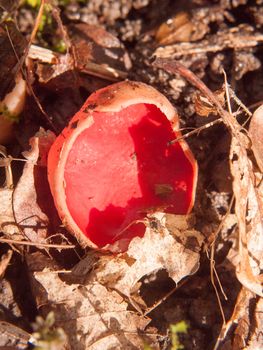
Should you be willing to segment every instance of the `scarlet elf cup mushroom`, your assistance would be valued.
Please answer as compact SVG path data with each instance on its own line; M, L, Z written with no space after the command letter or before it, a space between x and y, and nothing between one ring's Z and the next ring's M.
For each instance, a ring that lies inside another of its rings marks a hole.
M48 179L56 207L63 223L82 245L97 248L104 248L116 241L126 243L136 236L143 236L145 229L143 220L149 212L158 211L179 214L188 214L193 207L197 178L197 164L186 142L182 139L177 142L170 142L179 136L179 118L173 106L163 95L150 86L137 82L125 81L111 85L92 94L55 141L49 152L48 161Z

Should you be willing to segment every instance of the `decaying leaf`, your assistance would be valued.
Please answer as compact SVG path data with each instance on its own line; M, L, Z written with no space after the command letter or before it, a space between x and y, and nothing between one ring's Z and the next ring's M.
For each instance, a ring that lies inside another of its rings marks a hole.
M263 276L261 273L263 265L263 222L262 209L263 207L262 184L261 189L257 187L255 176L251 172L252 167L247 155L247 153L241 151L241 146L237 139L233 136L230 153L231 164L231 170L233 178L233 188L236 200L236 214L238 219L239 231L239 257L240 261L236 271L239 281L246 287L260 296L263 296L263 290L262 286L263 280Z
M198 93L197 93L195 97L195 110L197 114L204 117L208 117L211 114L217 114L217 111L214 105L205 97ZM222 105L223 107L225 104L225 90L222 88L214 92L217 97Z
M252 148L259 167L262 173L263 171L263 135L263 105L261 105L253 114L250 124L249 130L249 134L252 144Z
M11 259L13 254L13 252L10 248L10 251L9 249L5 255L4 253L1 257L0 264L0 278L2 278Z
M28 347L28 342L30 338L30 334L18 327L8 322L2 321L0 321L0 335L1 333L0 342L0 346L6 346L6 349L9 349L9 345L12 348L13 345L16 349L22 349L20 350L27 349Z
M141 278L147 275L157 272L158 270L165 269L176 284L186 276L192 274L197 271L199 264L200 251L203 240L203 236L197 231L188 229L186 217L169 214L158 213L153 215L150 221L149 226L146 230L144 237L141 238L137 237L132 240L126 253L118 256L118 258L105 257L100 260L97 268L93 272L93 276L102 283L120 292L128 297L139 287L138 283Z
M15 222L15 221L13 213L12 200L13 194L13 190L8 188L0 188L0 195L1 199L0 204L0 230L8 236L10 236L14 235L18 232L18 228Z
M10 236L15 235L19 231L18 227L15 222L13 211L12 203L13 197L13 179L11 165L11 160L7 156L6 149L2 145L0 149L1 161L0 166L5 168L5 182L1 188L0 186L0 199L1 197L0 206L0 229L5 235Z
M37 297L37 303L42 312L47 313L54 310L56 321L56 327L62 327L68 336L71 348L75 350L84 349L98 350L105 349L139 349L143 347L143 339L150 343L150 337L143 335L143 332L150 320L137 314L137 312L128 309L128 304L118 292L110 289L91 278L85 285L79 283L78 278L72 283L64 282L59 276L57 272L48 268L41 271L33 272L32 269L36 267L34 262L35 256L31 254L28 258L33 280L33 289ZM51 264L47 262L43 264L47 266ZM48 258L42 256L43 261ZM142 332L142 337L138 336Z
M131 67L131 61L128 54L119 39L112 34L108 32L102 27L89 25L85 23L71 25L69 29L72 42L70 42L73 53L59 54L47 49L32 45L29 51L29 57L34 60L38 61L37 73L39 77L40 82L45 83L66 72L71 72L76 70L80 73L84 73L107 80L114 81L127 78L127 72Z
M256 305L254 309L254 314L252 318L250 319L254 320L252 322L255 326L253 333L251 336L247 349L250 350L260 349L263 343L263 331L262 333L263 327L263 299L259 297L256 301Z
M113 71L123 71L123 73L127 70L131 68L131 60L123 45L118 38L109 32L107 32L102 26L89 25L85 23L80 23L69 26L75 57L76 65L79 70L85 72L86 68L85 67L89 62L93 62L108 68Z
M43 242L47 235L48 226L50 221L47 213L52 213L52 199L48 200L49 190L46 173L45 160L47 153L48 145L54 141L54 134L51 132L46 132L40 131L40 133L30 141L31 145L31 151L24 153L27 161L24 167L23 173L15 189L13 197L13 210L16 222L23 231L23 233L31 242ZM41 153L41 159L38 158ZM53 214L54 217L55 210Z
M115 255L104 255L92 252L74 268L72 272L61 279L56 272L58 268L47 263L41 264L36 264L36 256L28 256L29 267L33 275L33 289L39 306L45 305L42 311L54 310L56 317L56 326L63 328L69 337L71 345L75 349L87 348L92 349L125 349L142 348L143 340L151 341L156 338L152 335L145 337L145 328L150 320L142 316L128 308L129 304L139 311L143 302L138 306L140 280L150 274L154 275L159 270L166 269L170 277L177 283L184 277L195 272L199 265L199 254L203 238L200 233L189 228L189 217L160 213L153 215L149 220L149 225L143 238L136 237L132 240L126 253ZM138 298L134 298L136 294Z
M252 350L261 349L263 341L262 326L263 328L263 319L262 315L263 307L262 298L258 298L254 293L243 287L239 293L233 313L230 319L222 328L217 344L220 349L231 348L231 350L247 349Z

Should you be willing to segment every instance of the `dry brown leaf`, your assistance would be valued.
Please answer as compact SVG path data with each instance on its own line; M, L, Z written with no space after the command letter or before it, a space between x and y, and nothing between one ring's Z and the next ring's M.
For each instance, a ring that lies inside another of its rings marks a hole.
M263 339L263 331L262 333L263 327L263 298L259 298L257 301L256 306L254 310L254 314L251 319L253 320L252 323L255 326L253 330L253 333L249 341L248 345L247 350L258 350L262 349Z
M117 37L106 31L102 26L89 25L86 23L80 23L78 24L73 24L68 28L70 33L71 38L68 38L68 43L71 47L71 53L59 54L47 49L32 45L29 50L29 57L34 60L38 60L37 71L39 82L46 83L55 78L67 72L71 72L75 70L80 73L84 73L107 80L115 81L127 78L127 72L131 67L131 61L124 47ZM76 74L71 76L71 80L76 78Z
M92 350L103 349L143 349L144 330L150 320L133 311L129 311L127 301L140 312L141 299L137 297L141 279L150 274L154 275L158 270L166 269L170 277L177 283L186 276L195 272L199 266L200 251L203 240L203 236L199 232L189 229L191 217L182 216L160 213L156 213L149 218L149 225L143 238L136 237L132 240L126 253L115 255L104 255L97 253L90 254L74 268L71 274L67 274L64 282L55 271L59 268L46 263L38 264L34 256L29 256L29 268L34 269L38 266L38 271L33 273L34 287L39 306L45 305L46 312L53 310L56 316L56 326L63 328L69 337L71 345L75 349L87 348ZM152 341L153 337L148 337L147 342ZM43 266L48 266L43 270Z
M253 293L244 287L243 287L239 293L232 316L229 320L223 327L217 342L215 349L225 349L225 348L233 350L247 349L252 350L262 350L263 338L262 330L263 324L263 299L258 297ZM231 345L227 346L230 341L231 338Z
M4 321L0 321L0 335L1 333L0 342L0 346L15 346L16 349L21 349L21 350L29 348L28 347L28 342L30 338L30 334L18 327L14 325Z
M240 346L240 340L239 334L242 328L244 337L247 336L248 331L249 327L249 303L251 299L256 295L244 287L243 287L239 293L235 306L233 313L227 323L223 325L215 347L215 349L221 348L220 345L226 345L226 339L232 329L233 325L239 324L239 329L237 328L235 332L233 347L229 347L234 350L238 343Z
M195 96L194 100L195 104L195 110L198 115L203 117L207 117L211 114L213 114L217 115L218 112L217 111L215 107L206 97L202 96L202 94L198 93ZM223 107L225 104L225 90L222 88L214 92L214 93L218 98Z
M10 251L9 249L5 255L4 253L1 257L0 264L0 278L2 278L3 277L6 270L12 257L13 253L13 252L10 248Z
M139 333L144 331L150 320L146 317L140 316L135 312L128 309L128 304L119 293L104 286L95 280L89 280L85 285L78 283L77 279L72 283L66 283L59 277L57 272L50 268L46 268L42 271L32 272L33 283L38 305L43 312L47 312L54 311L56 320L56 326L63 328L69 338L71 348L75 350L86 349L94 350L121 349L143 349L143 340ZM35 267L34 258L34 254L27 257L31 262L31 266ZM150 337L146 337L149 343ZM47 259L44 255L42 259Z
M241 151L241 146L237 139L233 136L232 140L230 154L231 164L231 172L233 176L233 190L235 195L236 203L235 207L238 220L239 230L239 264L236 270L237 276L240 282L247 288L258 295L263 296L262 284L263 280L263 275L259 273L262 271L263 263L263 218L261 214L263 205L263 197L256 183L256 177L252 178L251 169L251 164L246 153ZM245 145L246 141L245 138L243 138Z
M263 105L261 105L253 114L250 124L249 129L249 134L252 144L252 149L256 159L261 172L263 172Z
M105 67L114 72L114 70L119 71L124 73L131 68L131 61L125 48L119 39L111 33L105 30L102 26L90 25L86 23L80 23L76 24L71 24L69 27L70 35L74 52L75 64L77 68L81 72L89 71L89 61Z
M4 233L5 235L10 236L14 235L18 232L18 228L15 222L12 205L13 193L13 179L11 165L11 160L8 158L5 147L0 146L0 152L1 160L0 166L5 168L5 177L6 177L4 186L0 188L0 199L1 197L0 206L0 231Z
M8 188L0 188L0 199L1 197L0 206L0 229L4 234L8 236L12 236L18 233L18 228L15 222L14 216L13 213L12 202L13 190Z
M153 274L160 270L165 269L176 284L186 276L194 273L198 270L200 254L199 254L203 240L203 236L197 231L189 229L188 217L184 216L178 216L170 214L156 213L150 219L149 226L146 230L144 237L137 237L132 240L126 253L113 258L105 255L97 264L97 268L91 273L91 279L99 281L109 287L113 288L129 298L131 302L136 307L132 299L132 294L136 293L140 285L139 283L140 279L150 274Z
M28 161L26 163L23 170L23 173L15 189L13 197L13 210L16 222L23 231L23 233L31 242L43 242L46 237L49 223L49 218L47 214L52 208L52 201L47 181L47 172L45 164L46 160L48 146L54 141L55 135L51 132L45 132L42 130L36 136L30 140L31 148L30 152L25 152L24 155ZM41 158L39 159L41 153Z

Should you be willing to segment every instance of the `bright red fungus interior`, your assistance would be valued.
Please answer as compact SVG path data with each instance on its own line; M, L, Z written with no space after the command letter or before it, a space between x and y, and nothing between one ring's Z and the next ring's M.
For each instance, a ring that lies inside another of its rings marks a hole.
M163 113L154 105L140 103L123 109L119 112L110 113L94 112L94 123L78 136L68 156L65 169L66 195L67 205L73 219L90 240L100 247L113 242L121 238L130 238L134 236L143 235L145 228L143 224L134 221L144 218L145 214L156 209L172 213L183 214L187 212L192 199L193 175L193 167L181 147L179 143L169 144L176 136L169 121Z

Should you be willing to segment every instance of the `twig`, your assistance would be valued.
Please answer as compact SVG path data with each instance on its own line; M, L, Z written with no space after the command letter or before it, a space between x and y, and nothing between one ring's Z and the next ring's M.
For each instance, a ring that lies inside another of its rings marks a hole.
M223 326L224 325L226 324L226 320L222 304L220 298L218 290L214 279L214 275L216 271L215 267L214 252L214 244L211 249L210 266L210 276L211 282L215 292L218 303L223 322ZM217 278L218 278L217 272L216 274ZM221 284L222 283L218 284L221 285ZM219 279L218 280L219 282Z
M26 57L27 56L29 49L31 45L34 40L38 30L41 20L44 10L44 5L45 7L46 0L41 0L41 2L37 16L35 22L31 35L29 41L26 53Z
M184 280L180 282L171 290L163 297L155 303L154 304L154 305L148 308L147 309L144 313L143 315L144 317L148 315L150 313L165 301L176 291L181 287L187 282L187 279L184 279Z
M222 122L222 118L219 118L215 120L202 126L187 133L173 140L168 142L169 145L171 145L181 140L189 137L195 134L199 134L202 131L213 126Z
M208 123L189 132L173 140L168 143L170 145L175 143L183 139L185 139L196 134L198 134L202 131L211 127L215 125L223 122L223 118L219 118L215 120ZM263 102L263 101L261 101L259 102L249 106L250 109L254 108L261 105ZM243 113L244 112L239 110L237 111L232 113L233 116L236 117ZM242 125L243 128L245 125L251 117L249 116L246 120ZM247 114L252 115L252 114L247 108L245 109L244 109ZM232 94L235 92L231 92L231 97L232 98L237 102L233 95ZM181 131L188 128L183 128L178 131ZM232 91L232 90L229 86L229 90ZM242 106L240 105L241 108L243 108L243 104Z
M223 71L224 79L225 91L227 103L229 113L232 114L232 109L230 99L229 89L229 85L227 79L226 73L224 69L221 71Z
M42 106L34 92L25 72L22 67L24 62L28 55L30 48L35 37L38 29L41 18L42 17L45 3L45 0L41 0L41 3L37 17L35 21L34 27L30 37L30 39L24 54L22 58L20 60L17 54L10 35L7 26L6 29L7 35L9 39L11 45L18 62L18 66L17 71L20 69L22 74L26 81L28 89L34 98L40 110L45 117L45 118L49 125L53 130L55 132L57 132L56 128L53 123L49 116L45 111Z
M0 242L4 243L13 244L23 245L40 247L47 248L66 249L71 249L75 248L75 245L67 245L51 244L43 243L33 242L18 240L13 239L15 240L10 239L0 238Z
M247 34L240 35L239 31L240 27L236 27L227 32L221 33L221 35L212 36L211 40L203 40L199 43L180 43L158 47L154 53L157 57L161 58L165 58L169 57L176 58L187 55L194 55L204 53L214 53L222 51L226 49L242 50L243 49L257 46L258 44L263 42L263 34L245 35Z
M24 60L23 56L20 60L17 54L16 50L12 41L12 39L10 35L9 30L7 25L5 25L5 29L11 46L17 61L18 65L16 69L15 76L20 69L23 74L22 66L24 61Z
M228 209L225 215L221 221L214 235L213 236L213 240L210 246L211 248L211 254L209 258L209 254L207 249L207 254L210 261L210 276L211 282L215 291L219 306L223 321L223 325L225 325L226 321L222 305L217 287L214 279L214 275L215 275L221 291L226 301L227 297L223 289L218 275L215 266L215 243L219 233L221 231L226 219L228 216L231 210L232 206L234 202L234 196L232 196Z
M249 117L253 116L252 115L252 114L249 110L243 103L236 95L232 88L228 84L228 89L230 97L234 99L234 100L237 104L239 106L244 110ZM250 109L252 106L254 105L250 106Z
M228 209L226 213L220 223L217 229L212 238L212 242L210 244L211 254L209 257L209 253L207 248L206 247L206 252L207 256L210 261L210 279L217 297L218 303L223 321L223 325L225 325L226 321L223 308L222 305L217 287L214 279L214 275L215 275L222 294L227 301L227 297L224 291L219 277L216 270L215 263L215 243L217 238L219 234L222 229L224 223L230 212L234 202L234 196L232 196Z
M13 177L12 172L11 163L12 162L8 161L3 163L6 163L3 165L5 168L6 186L10 189L14 188L13 187ZM4 157L4 161L8 160L8 158L5 147L4 146L0 146L0 155ZM0 163L0 167L2 166Z
M236 121L228 112L224 110L219 100L215 94L192 72L187 68L177 61L171 59L163 58L165 59L160 58L156 58L154 62L153 61L153 66L164 69L169 72L174 74L178 73L186 79L206 96L212 104L216 107L217 111L222 117L224 123L233 131L233 134L239 141L240 139L238 132L240 129L240 125Z

